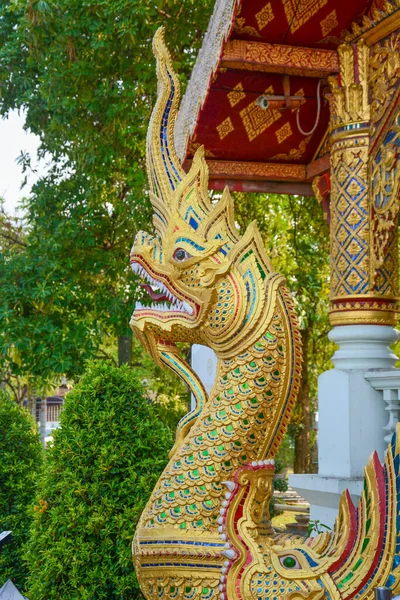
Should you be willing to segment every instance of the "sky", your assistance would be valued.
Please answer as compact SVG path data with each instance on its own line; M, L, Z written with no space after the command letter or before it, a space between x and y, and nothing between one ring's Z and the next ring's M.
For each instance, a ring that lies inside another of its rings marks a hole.
M44 161L38 164L37 157L37 149L39 145L39 138L31 133L27 133L23 129L25 118L24 114L16 111L12 111L7 119L0 119L0 196L4 198L5 202L5 208L8 213L15 214L17 210L18 201L29 194L31 187L35 181L44 170ZM20 155L21 151L30 153L32 160L32 165L38 170L38 174L31 174L28 179L28 184L21 191L20 187L24 177L22 173L22 168L17 164L16 159Z

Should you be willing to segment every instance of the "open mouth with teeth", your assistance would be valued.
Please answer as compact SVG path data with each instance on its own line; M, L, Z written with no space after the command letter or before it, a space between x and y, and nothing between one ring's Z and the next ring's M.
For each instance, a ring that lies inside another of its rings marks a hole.
M138 301L133 312L142 311L148 311L162 313L177 313L185 315L193 316L195 311L191 305L185 300L177 297L171 290L167 281L162 281L156 276L152 274L150 268L146 268L140 263L134 259L131 263L132 272L140 276L143 281L140 285L148 294L153 301L151 305L147 306Z

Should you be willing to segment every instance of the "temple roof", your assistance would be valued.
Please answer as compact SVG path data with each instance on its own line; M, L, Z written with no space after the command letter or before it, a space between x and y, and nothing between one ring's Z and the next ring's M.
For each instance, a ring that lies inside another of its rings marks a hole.
M210 168L211 187L220 189L228 182L249 181L296 182L299 193L312 193L310 182L315 175L329 170L329 147L328 143L329 107L325 92L327 88L327 76L338 73L338 57L336 49L345 36L349 39L356 39L362 35L369 45L377 40L372 33L383 20L392 18L397 9L397 0L391 0L392 5L384 0L246 0L217 0L207 32L179 111L175 132L178 155L188 165L198 145L204 145ZM256 101L262 96L286 96L297 96L299 111L291 105L283 110L259 107ZM233 189L244 189L241 184L233 183ZM268 186L271 191L284 191L278 187Z

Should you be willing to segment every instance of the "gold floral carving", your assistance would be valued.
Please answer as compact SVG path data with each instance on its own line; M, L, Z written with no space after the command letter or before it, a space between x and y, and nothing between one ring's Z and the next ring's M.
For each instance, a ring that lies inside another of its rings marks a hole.
M394 95L398 87L400 72L400 33L397 32L372 49L371 53L369 77L372 97L371 110L371 119L372 123L376 123L382 118L390 104L392 103Z
M331 196L332 226L331 249L331 323L336 325L354 323L393 323L396 319L398 287L397 277L398 271L397 229L394 225L398 214L400 134L400 121L395 120L391 128L385 127L386 137L382 138L371 155L371 135L370 120L380 118L387 108L385 93L389 95L386 83L381 86L377 80L385 75L385 70L393 68L393 75L397 70L397 58L390 64L389 42L370 53L369 48L360 40L356 50L350 45L342 45L339 49L340 65L340 80L329 78L332 91L331 108L332 124L331 175L332 189ZM376 105L369 106L369 90ZM365 294L369 294L371 298L365 301Z
M204 152L205 157L210 158L214 158L215 156L213 152L204 147L204 145L199 142L196 141L196 134L193 139L189 142L187 153L189 156L194 155L199 148L199 147L203 146Z
M398 294L397 270L398 255L397 248L397 222L399 210L400 126L400 113L399 109L393 114L392 108L399 104L400 62L399 56L400 32L395 32L371 49L369 78L372 98L371 113L373 144L373 155L370 162L371 198L371 251L372 255L370 269L371 290L374 286L386 293Z
M280 180L303 181L307 178L306 165L289 164L269 163L230 161L224 161L212 160L208 162L209 174L211 178L223 177L237 179L244 178L248 179L273 180Z
M342 40L351 43L362 37L368 46L372 46L399 29L400 25L400 15L398 10L400 6L400 0L385 0L384 4L381 10L373 9L371 15L364 15L361 24L357 22L352 22L351 31L343 32Z
M234 127L232 121L230 117L228 117L223 121L216 127L220 140L224 139L228 134L234 131Z
M309 21L309 19L315 15L321 8L327 4L328 0L303 0L302 2L298 2L298 0L283 0L283 4L287 20L292 34L296 32L299 28Z
M398 111L395 120L371 161L370 171L371 185L371 208L372 216L370 245L372 254L370 278L371 282L371 287L376 286L383 289L387 289L390 294L398 294L397 269L398 254L397 249L399 203L400 181L399 175L400 163L400 111Z
M271 2L268 2L255 16L257 23L258 27L260 31L268 25L274 18L274 14L272 8Z
M259 71L274 72L290 72L294 74L306 74L310 76L321 76L339 71L338 52L331 50L306 48L261 42L238 40L232 40L225 45L222 61L222 65L236 66L242 63L241 69L249 69L250 65Z
M322 19L320 23L322 35L325 38L334 28L338 26L338 23L336 11L335 9L330 13L323 19Z
M241 17L237 17L234 24L233 29L235 33L248 35L254 37L258 37L258 38L262 37L260 33L253 27L248 25L246 25L246 21L245 18Z
M231 107L233 107L246 97L246 95L243 91L243 86L241 82L239 82L233 89L231 92L227 93L227 97Z
M249 141L252 141L261 134L273 124L282 117L281 112L271 109L264 109L258 106L255 99L245 108L240 111L240 116L248 137ZM274 91L271 85L264 93L273 95Z
M308 136L302 140L297 148L293 148L287 153L281 153L273 156L272 159L275 160L279 160L283 161L286 160L290 160L297 161L301 159L305 152L308 144L312 136Z
M369 129L354 127L354 122L366 122L369 118L368 89L367 75L368 71L368 48L360 41L356 53L351 46L343 45L339 47L340 69L340 81L333 77L329 78L332 92L331 105L331 126L333 130L331 156L331 300L342 296L352 297L367 293L369 287L369 253L368 172L367 168L369 155Z
M292 135L292 129L289 121L286 122L286 123L275 132L277 138L278 144L280 144L286 140L286 139Z
M351 45L344 44L340 46L338 50L340 62L340 85L336 77L329 77L332 95L331 110L331 115L332 127L335 128L343 124L349 124L369 121L370 117L370 107L368 93L368 79L369 49L362 40L357 45L357 65L355 65L355 51Z

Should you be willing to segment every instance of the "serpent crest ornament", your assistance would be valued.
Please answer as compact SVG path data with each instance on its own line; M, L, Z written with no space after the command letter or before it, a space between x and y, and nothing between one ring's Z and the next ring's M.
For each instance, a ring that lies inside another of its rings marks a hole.
M336 530L308 539L287 535L276 535L269 522L268 507L272 492L275 455L287 427L300 384L301 340L292 302L281 276L274 271L265 251L256 223L251 223L242 236L236 228L232 198L227 187L216 203L208 197L208 171L202 147L197 150L188 173L183 170L174 147L174 127L179 101L179 84L160 28L152 42L157 62L158 92L147 135L147 167L154 218L155 235L139 231L132 248L131 265L154 302L149 306L136 304L131 323L133 331L158 364L170 368L186 382L196 399L196 407L180 421L169 463L157 483L138 524L133 543L134 563L141 589L147 600L273 600L373 598L373 587L386 584L395 589L398 581L397 510L396 498L399 455L396 438L390 446L383 468L375 455L367 467L365 490L356 511L348 494L343 495ZM213 349L218 359L216 379L209 398L196 374L179 354L176 342L200 343Z

